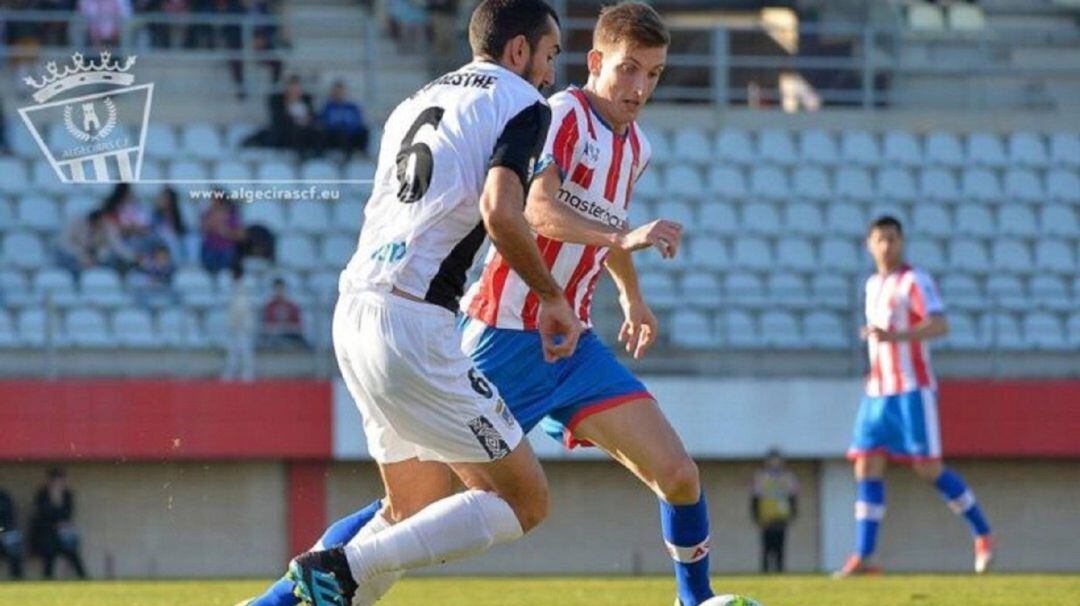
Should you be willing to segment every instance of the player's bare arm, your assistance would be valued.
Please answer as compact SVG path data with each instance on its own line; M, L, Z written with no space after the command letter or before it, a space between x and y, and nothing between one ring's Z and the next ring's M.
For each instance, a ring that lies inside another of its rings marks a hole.
M546 359L551 362L573 353L583 327L566 300L564 293L548 270L537 248L522 210L524 193L521 178L514 170L503 167L493 167L489 171L480 202L481 215L492 243L511 267L541 299L541 307L538 320ZM559 336L563 339L556 344L555 336Z
M619 292L619 299L624 315L624 320L618 336L619 342L624 343L626 351L636 359L641 359L658 338L658 320L645 302L639 286L638 277L631 253L621 250L611 250L605 262L605 266L615 282Z
M944 315L931 315L916 325L910 330L901 331L889 330L874 326L864 326L861 333L863 339L867 339L873 336L878 340L884 342L921 341L936 339L946 335L949 329L948 322Z
M536 233L558 241L606 247L613 250L636 251L655 246L664 258L673 258L681 241L682 226L677 222L660 219L634 229L617 228L585 218L556 199L561 181L557 166L551 165L544 169L533 181L529 191L525 214L527 220Z

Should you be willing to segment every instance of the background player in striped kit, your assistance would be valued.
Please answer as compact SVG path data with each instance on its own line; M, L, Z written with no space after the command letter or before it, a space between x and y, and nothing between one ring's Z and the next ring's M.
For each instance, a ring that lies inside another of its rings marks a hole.
M934 283L926 273L905 263L903 256L903 230L900 222L892 216L883 216L870 223L866 244L878 270L866 282L866 321L861 334L867 340L871 368L855 425L853 441L847 456L853 459L858 494L855 510L857 533L855 551L835 577L881 572L872 562L879 526L885 512L884 472L889 459L911 464L918 476L936 487L951 509L969 522L974 539L975 571L981 573L987 569L993 557L990 528L974 495L960 476L943 465L936 393L936 380L932 371L928 341L945 335L948 330L944 307Z

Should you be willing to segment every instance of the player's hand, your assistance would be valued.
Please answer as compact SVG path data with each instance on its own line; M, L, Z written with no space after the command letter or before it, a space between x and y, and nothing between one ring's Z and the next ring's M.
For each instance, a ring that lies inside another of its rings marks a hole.
M580 335L585 329L564 296L561 292L558 297L541 301L538 317L538 326L541 337L545 361L550 363L573 354L575 350Z
M660 219L639 227L622 236L619 240L618 247L622 250L630 252L655 246L660 252L663 258L673 258L676 254L681 241L683 227L678 222Z
M618 339L620 343L625 343L625 350L636 359L641 359L656 340L658 335L658 323L657 319L649 307L641 299L634 301L623 301L624 321L620 330Z
M887 330L882 328L870 325L866 325L860 330L861 339L868 340L872 338L879 342L891 342L899 340L896 332Z

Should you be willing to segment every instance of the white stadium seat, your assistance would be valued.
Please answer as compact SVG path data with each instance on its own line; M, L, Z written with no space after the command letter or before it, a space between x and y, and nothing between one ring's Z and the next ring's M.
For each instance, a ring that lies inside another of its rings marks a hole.
M714 275L705 273L690 273L681 278L679 290L682 299L691 305L702 307L706 309L713 309L720 306L721 292L719 283Z
M840 156L844 164L872 167L881 163L881 151L874 134L863 131L845 131L841 135L841 143Z
M19 159L11 157L0 157L0 194L21 194L26 188L29 182L29 175L26 167L26 163Z
M207 187L208 183L209 172L206 166L203 162L195 160L178 160L170 163L167 169L167 179L174 181L191 181L187 184L190 188Z
M313 243L308 237L297 235L285 235L279 240L277 257L279 265L288 269L303 271L308 271L314 269L318 266L318 260Z
M831 312L818 310L808 313L805 317L803 323L806 341L810 346L825 349L841 350L850 346L852 329L848 328L838 315Z
M1019 279L1015 276L1003 274L993 274L988 277L986 291L992 308L1001 308L1016 311L1021 311L1027 307L1027 302L1023 287Z
M355 160L350 162L345 166L343 178L351 180L369 180L374 179L376 169L376 165L370 161L362 160Z
M294 231L303 234L322 234L330 229L330 209L327 203L318 201L292 201L289 206L287 214L287 222L290 233Z
M3 254L1 262L5 265L25 270L40 268L46 264L46 255L40 240L33 233L22 231L11 231L4 234L3 245L0 249Z
M877 177L877 191L880 198L887 201L897 201L908 202L917 200L919 197L914 178L909 170L895 167L890 167L881 170Z
M919 193L922 201L950 203L960 199L960 191L954 176L950 171L940 168L928 168L921 171L919 178Z
M791 194L786 175L778 166L759 166L752 169L750 181L750 192L756 197L767 200L783 201L788 199Z
M334 267L343 268L355 251L357 246L357 242L356 238L343 235L334 235L323 240L321 246L321 259L323 264L330 267Z
M1038 204L1044 202L1046 195L1042 183L1037 174L1030 170L1022 169L1009 169L1005 174L1004 187L1006 196L1012 200Z
M727 345L733 348L758 348L761 344L760 339L754 318L746 312L737 310L730 310L722 313L722 331L724 339Z
M851 295L851 280L833 273L816 273L811 279L811 289L814 302L819 306L838 309L849 309L853 303L853 299Z
M685 251L680 252L680 256L685 255L686 261L691 267L709 270L723 270L729 268L731 264L727 248L724 242L718 238L707 236L701 236L684 243Z
M1080 312L1073 312L1067 321L1068 341L1070 347L1076 348L1080 348Z
M663 172L659 166L650 166L640 176L634 184L634 194L637 195L651 197L658 197L666 194L661 181Z
M1008 141L1008 160L1011 165L1035 168L1043 168L1048 162L1047 149L1043 137L1037 133L1017 131L1010 134Z
M191 124L182 126L180 140L181 146L186 153L192 157L203 159L215 159L225 157L229 155L226 143L219 129L215 126L207 124Z
M948 209L942 206L927 203L923 204L915 204L912 213L912 232L921 235L941 237L947 237L954 233L954 227Z
M150 158L159 159L171 159L175 157L179 154L179 142L175 130L171 125L151 122L147 129L145 145L145 155Z
M970 314L956 312L949 312L949 331L942 344L950 349L969 350L982 350L988 343L988 338L982 334L979 327Z
M333 204L332 214L333 228L339 231L357 236L362 225L363 215L363 203L359 201L349 200L342 200ZM632 210L637 204L635 200L631 207Z
M813 204L797 203L785 207L784 216L784 229L792 234L818 236L825 233L824 219L819 208Z
M685 226L691 226L696 222L694 210L694 206L689 203L675 200L669 200L657 204L654 210L656 217L681 223Z
M839 155L836 141L830 133L822 130L811 130L801 133L799 139L799 155L804 163L828 166L837 164Z
M996 231L990 209L984 206L971 204L966 204L958 207L956 211L955 226L956 233L964 235L972 235L986 237L993 235Z
M963 271L970 271L978 273L986 273L990 268L990 262L985 248L981 242L977 240L957 239L949 241L949 264L952 269Z
M795 348L804 346L801 330L794 316L787 312L774 310L763 313L760 319L761 339L765 345L780 348Z
M47 306L51 305L65 308L77 305L79 301L75 281L71 274L65 270L54 268L48 268L37 272L33 277L33 287L37 297Z
M997 221L998 232L1004 235L1034 238L1039 234L1034 211L1030 207L1006 204L999 209Z
M766 300L763 282L759 276L747 273L731 273L724 276L724 291L727 302L738 306L753 307L763 306Z
M1032 277L1030 284L1030 300L1038 308L1056 311L1070 311L1073 307L1064 280L1056 276L1039 274Z
M967 156L969 164L998 168L1006 166L1008 162L1004 144L998 135L990 133L974 133L968 136L967 145Z
M827 175L823 169L814 167L800 166L794 172L792 187L796 197L803 199L826 201L833 197L833 192Z
M662 164L666 164L675 157L666 132L659 130L653 130L648 133L647 137L651 147L652 160L657 163Z
M992 343L1001 349L1010 350L1023 350L1025 346L1019 323L1014 315L1006 313L995 313L987 317L989 333Z
M704 313L697 311L680 309L675 311L672 317L671 339L674 345L695 349L707 349L719 345L708 317Z
M991 170L983 168L975 168L964 171L961 182L961 193L967 199L985 202L996 202L1003 198L1000 184L996 176Z
M1080 223L1077 216L1078 210L1062 205L1047 205L1040 208L1040 229L1045 235L1060 236L1074 236L1080 232Z
M307 288L316 302L328 303L332 303L337 300L340 274L339 270L325 270L316 272L309 277Z
M1034 267L1039 270L1068 275L1076 271L1076 260L1070 247L1065 240L1048 239L1036 243Z
M749 192L743 171L736 167L724 166L714 166L709 170L708 183L708 192L728 199L745 199Z
M100 311L90 308L76 308L67 312L64 321L65 340L76 347L90 347L99 348L115 346L116 342L114 335L110 331L105 317Z
M1061 322L1055 314L1037 311L1025 314L1023 324L1025 341L1028 346L1050 351L1059 351L1066 350L1068 346L1065 329Z
M703 201L698 208L698 226L708 233L718 235L732 235L739 232L739 226L734 205L724 201Z
M219 305L222 301L209 274L200 267L189 267L178 270L174 277L173 286L179 294L183 302L187 305L198 308L213 307Z
M665 191L669 195L684 196L697 198L703 196L705 192L705 187L698 170L692 167L684 165L669 166L665 173L663 182Z
M938 272L944 270L947 266L942 246L936 241L931 239L912 237L905 245L905 257L915 265L932 272Z
M158 313L158 331L160 340L163 345L171 347L201 347L205 345L205 340L201 333L198 320L190 310L182 308L167 308Z
M212 167L211 171L212 177L215 182L231 181L252 181L254 173L249 163L244 161L230 159L212 163Z
M30 286L30 282L23 271L11 269L0 269L0 303L7 308L21 308L39 304L40 300Z
M764 271L772 267L774 263L772 252L767 241L763 239L750 237L740 237L735 240L732 260L735 267L743 269L752 269Z
M279 232L283 231L286 225L286 217L283 203L275 200L260 200L246 205L243 210L243 220L248 225L261 225L269 229L274 232Z
M927 165L938 166L958 167L964 165L964 152L958 139L954 134L942 132L933 132L927 136L925 146L926 154L924 160Z
M890 131L884 135L883 148L883 157L886 164L910 167L920 166L923 162L923 154L918 139L908 131Z
M829 204L826 208L826 219L827 233L843 236L861 236L865 234L867 218L865 214L859 206L852 204L841 203L837 204Z
M669 272L647 271L642 271L639 277L639 284L642 291L648 293L650 305L659 310L670 309L676 306L679 302L674 278Z
M1071 167L1075 168L1080 166L1080 135L1074 132L1063 132L1059 131L1052 134L1050 140L1050 162L1055 165Z
M864 169L845 167L838 170L836 176L836 193L839 197L851 200L870 200L876 197L869 173Z
M772 302L786 308L799 309L809 307L809 295L805 281L796 274L784 272L773 272L768 275L767 282L768 299Z
M961 273L949 273L943 277L940 283L943 298L948 306L959 309L974 310L982 309L986 302L984 293L975 279L972 275Z
M20 341L24 346L39 347L51 342L59 345L63 340L60 336L59 323L55 315L41 308L29 308L22 311L17 317L17 327Z
M725 128L717 134L715 144L715 154L718 160L725 163L732 163L746 165L754 164L756 160L755 151L756 147L752 135L744 130L733 128Z
M813 271L817 265L817 260L814 249L810 242L806 239L794 237L780 238L777 244L777 261L779 268L805 272Z
M256 171L256 178L263 181L284 181L295 180L297 177L297 171L296 167L292 162L278 161L271 161L258 164Z
M335 181L340 179L340 170L336 164L326 160L312 160L304 163L301 169L300 178L307 180Z
M741 224L746 232L758 235L777 235L781 230L779 216L775 207L770 204L757 203L754 203L743 206L742 220Z
M98 307L118 307L127 302L129 298L124 291L118 275L114 270L106 268L93 268L85 270L80 277L82 301Z
M713 159L713 153L711 143L702 130L683 128L675 131L673 142L675 158L679 160L703 165L711 163Z
M76 218L86 217L92 211L100 206L101 201L94 197L83 194L74 194L67 197L61 205L63 217L63 221L66 223Z
M18 199L16 210L16 219L20 227L40 232L57 232L61 227L61 219L59 210L56 204L52 199L35 195L27 195Z
M758 155L760 159L770 162L783 165L794 165L798 160L793 139L789 131L776 129L764 129L759 134L759 146Z
M945 10L949 29L954 32L977 34L986 29L987 25L986 17L982 7L976 5L963 3L950 3L942 8Z
M113 330L117 342L121 347L142 348L160 347L162 343L149 312L143 309L130 307L117 310L113 317Z
M1048 197L1054 201L1075 204L1080 204L1080 178L1076 170L1056 169L1049 172L1046 179L1046 189Z
M854 242L846 239L828 238L821 243L820 262L823 268L851 272L858 271L866 265L863 255L859 251Z
M222 347L226 345L230 336L228 310L223 308L214 308L207 311L203 318L201 331L205 338L205 344L209 346Z
M0 309L0 348L6 349L16 347L19 343L19 337L13 319L6 309Z
M937 34L944 32L946 27L944 13L940 7L923 1L912 1L907 4L907 25L912 31L927 34Z
M55 169L43 159L39 159L31 163L31 180L33 184L33 192L37 194L45 194L54 195L69 194L79 190L82 186L73 184L65 184L57 174ZM112 178L119 177L113 170Z

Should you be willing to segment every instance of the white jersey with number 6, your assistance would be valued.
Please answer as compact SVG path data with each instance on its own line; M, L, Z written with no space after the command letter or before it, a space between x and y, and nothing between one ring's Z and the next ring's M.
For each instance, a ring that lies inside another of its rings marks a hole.
M476 61L437 79L397 106L385 124L371 196L366 206L364 222L357 249L340 278L341 292L398 290L456 312L468 271L486 237L478 205L489 167L502 166L515 170L526 186L550 124L550 110L540 92L521 77L494 63Z

